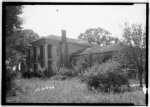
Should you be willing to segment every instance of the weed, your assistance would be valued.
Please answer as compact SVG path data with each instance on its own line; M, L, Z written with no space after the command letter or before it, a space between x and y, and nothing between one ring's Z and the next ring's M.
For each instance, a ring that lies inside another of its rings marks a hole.
M87 85L84 83L80 82L78 78L73 78L69 80L63 80L65 81L59 80L42 80L38 78L34 78L30 79L23 79L17 80L15 81L18 86L21 87L22 91L18 91L18 92L17 96L15 96L7 98L7 102L16 103L133 103L136 105L145 105L145 96L143 92L142 93L142 89L140 90L135 90L131 92L119 93L116 94L112 93L106 93L94 90L90 91L87 89Z

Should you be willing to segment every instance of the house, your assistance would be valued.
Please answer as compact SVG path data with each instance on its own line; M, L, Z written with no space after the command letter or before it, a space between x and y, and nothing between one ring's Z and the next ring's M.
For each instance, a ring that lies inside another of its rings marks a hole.
M81 52L72 56L72 60L73 62L77 62L77 60L83 59L87 59L87 61L89 57L89 59L91 64L96 62L101 63L102 63L110 59L110 57L111 59L113 55L116 54L117 51L121 49L121 46L117 43L108 45L102 47L98 45L96 45L92 47L87 48Z
M88 42L75 39L67 38L66 37L66 31L64 30L62 30L62 36L51 35L44 37L41 38L30 43L32 46L28 51L27 53L28 55L27 59L29 63L28 64L29 68L32 68L32 70L36 70L37 71L40 69L48 69L48 71L55 70L62 66L68 66L71 58L77 59L81 57L81 56L85 56L89 54L92 54L93 56L99 54L110 54L111 56L112 52L113 52L117 51L119 48L117 44L109 45L110 46L101 47L97 45L93 45L88 43Z
M28 55L27 59L29 63L29 68L32 68L34 70L38 70L40 65L40 68L48 68L48 70L55 70L59 68L61 66L66 66L68 65L68 61L71 55L72 55L85 49L94 46L85 41L81 41L76 39L66 38L66 31L64 30L62 30L62 37L54 35L50 35L45 37L43 37L30 43L32 46L28 51L27 53ZM31 62L33 63L30 63Z

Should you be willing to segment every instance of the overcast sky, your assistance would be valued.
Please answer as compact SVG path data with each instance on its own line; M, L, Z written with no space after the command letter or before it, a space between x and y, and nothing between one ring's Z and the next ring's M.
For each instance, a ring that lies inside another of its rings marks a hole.
M126 6L120 5L122 6L116 5L25 5L24 7L22 16L21 16L24 20L23 28L26 29L31 29L35 32L39 34L40 37L50 35L52 34L57 35L61 35L61 31L62 29L66 30L67 34L67 37L73 38L77 38L80 34L81 33L85 32L86 29L92 28L96 28L100 27L107 30L108 31L114 36L121 37L122 30L122 26L125 22L129 22L130 24L135 23L137 23L145 25L146 23L146 5L144 4L137 4L133 5L128 5L130 6L124 5Z

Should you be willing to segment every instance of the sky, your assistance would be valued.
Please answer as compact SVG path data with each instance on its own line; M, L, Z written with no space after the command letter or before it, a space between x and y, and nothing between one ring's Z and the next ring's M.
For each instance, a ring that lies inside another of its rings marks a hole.
M121 36L123 28L124 23L127 22L130 24L136 23L146 25L146 5L144 4L136 4L132 5L83 5L24 5L22 17L25 23L21 26L25 29L30 29L39 34L40 37L51 35L56 35L60 36L61 34L61 30L66 30L67 37L77 39L78 36L86 31L86 29L92 28L96 28L100 27L110 32L113 36L121 38Z

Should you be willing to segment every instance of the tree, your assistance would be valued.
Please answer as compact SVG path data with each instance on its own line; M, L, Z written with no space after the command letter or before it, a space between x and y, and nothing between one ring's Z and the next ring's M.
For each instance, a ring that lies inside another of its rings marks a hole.
M25 29L21 31L20 36L24 38L24 42L25 40L28 44L29 43L39 38L39 35L32 30L28 29Z
M110 44L114 41L114 42L118 40L118 38L116 38L109 36L112 34L110 33L106 30L105 29L98 27L100 28L91 28L86 30L85 33L81 33L78 37L78 39L88 41L88 42L93 44L97 44L101 46L105 45L109 45Z
M21 30L21 25L23 21L19 16L22 12L22 6L7 6L6 4L5 9L4 7L6 13L5 14L5 35L2 35L6 37L6 42L5 40L6 48L6 61L7 63L6 68L7 66L12 67L16 64L17 64L18 60L23 58L20 57L22 56L20 52L19 54L17 49L16 51L16 45L18 45L18 43L20 40L19 33Z
M5 40L6 46L6 56L7 66L11 67L11 68L16 65L21 61L19 60L25 60L25 51L28 47L30 44L28 43L39 38L39 35L35 33L31 30L27 29L29 30L22 30L21 25L23 23L23 19L20 18L19 15L22 14L22 8L24 7L20 6L7 6L5 7L6 11L5 16L6 17L5 24L5 32L6 42Z
M21 62L22 62L26 63L26 59L25 50L30 46L29 43L30 42L38 38L39 36L31 30L22 30L21 25L23 21L19 16L22 12L22 6L10 6L6 5L4 6L5 14L5 25L4 32L5 30L5 35L2 36L5 37L6 40L5 41L6 50L5 51L6 59L5 57L6 73L6 84L7 93L12 87L13 81L12 81L19 73L16 69L14 72L13 67L19 66L17 65Z
M4 14L6 15L5 18L6 18L5 23L5 32L6 30L5 34L7 34L4 36L8 37L13 36L14 32L17 31L21 30L21 26L19 25L21 25L23 21L19 16L22 12L22 6L5 6L6 13Z
M13 81L14 77L16 77L17 74L18 73L13 71L13 67L18 64L19 60L20 60L24 59L24 55L17 50L16 47L20 39L19 34L19 33L21 30L21 25L23 21L19 16L22 12L22 6L14 6L4 5L4 8L3 8L5 12L3 17L5 17L5 22L3 23L4 25L4 31L3 38L5 38L5 50L6 48L5 52L6 58L5 57L6 70L5 75L6 73L6 94L9 95L8 93L12 88L14 85Z
M123 30L123 40L121 44L123 48L121 51L121 53L117 54L117 58L120 63L121 63L126 67L130 67L131 65L135 67L138 71L139 77L140 87L142 87L142 77L144 76L142 76L145 69L145 62L146 58L145 60L146 52L146 35L145 30L142 29L142 25L140 24L133 24L130 26L126 23L125 22L125 26Z

